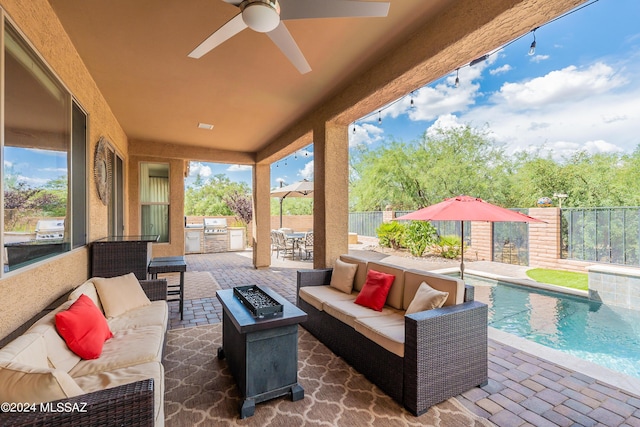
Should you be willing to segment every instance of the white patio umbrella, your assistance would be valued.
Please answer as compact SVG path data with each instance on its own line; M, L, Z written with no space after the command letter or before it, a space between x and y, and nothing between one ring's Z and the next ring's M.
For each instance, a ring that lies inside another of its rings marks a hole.
M285 186L274 189L270 192L271 197L276 197L280 199L280 227L282 227L282 218L283 210L282 208L283 200L288 197L311 197L314 189L314 183L305 179L304 180Z

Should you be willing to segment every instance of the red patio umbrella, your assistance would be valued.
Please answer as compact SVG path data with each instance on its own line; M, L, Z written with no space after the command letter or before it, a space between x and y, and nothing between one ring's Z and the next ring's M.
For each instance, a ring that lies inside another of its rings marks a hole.
M445 221L461 221L461 233L463 233L464 225L464 221L510 222L545 222L521 213L500 207L487 202L479 198L462 195L453 198L449 198L441 202L415 211L397 218L399 220ZM461 235L461 249L462 257L460 269L461 273L461 278L464 278L464 239Z

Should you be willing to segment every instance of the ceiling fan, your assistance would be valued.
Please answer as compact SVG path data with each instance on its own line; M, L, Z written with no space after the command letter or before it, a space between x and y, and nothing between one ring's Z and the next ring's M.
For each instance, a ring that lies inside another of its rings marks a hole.
M199 58L246 28L250 28L257 32L266 33L270 38L298 70L302 74L309 72L311 68L285 25L282 21L299 19L351 17L387 17L390 2L373 2L349 0L223 0L239 7L241 12L212 34L193 50L188 56L192 58Z

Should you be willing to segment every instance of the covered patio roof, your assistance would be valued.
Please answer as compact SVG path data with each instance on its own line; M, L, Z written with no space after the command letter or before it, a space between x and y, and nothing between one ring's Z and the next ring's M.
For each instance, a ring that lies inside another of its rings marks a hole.
M343 18L287 20L286 25L311 67L311 72L301 75L266 35L246 29L197 60L187 56L196 46L240 11L231 1L215 0L168 1L128 0L70 2L65 0L48 0L129 139L207 149L200 157L214 157L219 161L251 162L272 161L311 142L310 132L318 119L348 124L360 117L527 32L583 2L579 0L456 0L390 0L389 15L384 18ZM212 124L213 130L200 129L198 123ZM231 156L227 152L245 153L243 157Z

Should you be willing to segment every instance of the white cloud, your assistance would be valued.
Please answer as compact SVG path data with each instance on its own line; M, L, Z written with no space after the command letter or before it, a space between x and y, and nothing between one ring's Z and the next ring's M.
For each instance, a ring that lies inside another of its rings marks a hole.
M539 63L546 60L550 59L550 56L548 55L535 55L530 58L530 61L535 63Z
M523 83L505 83L491 100L496 103L506 103L512 108L522 110L532 108L548 108L550 104L575 102L596 96L612 90L625 84L626 80L609 66L603 63L597 63L585 69L579 69L575 66L569 66L560 70L553 71L544 76L535 78Z
M517 151L534 151L541 147L544 153L551 153L554 158L570 157L577 151L584 150L591 153L632 152L640 143L637 133L637 125L640 121L640 82L626 78L627 69L617 69L608 64L600 62L580 68L571 66L551 72L541 77L519 82L506 83L490 99L490 103L457 114L456 121L478 127L487 126L493 139L510 153ZM439 118L440 124L453 123L453 118Z
M591 153L611 153L622 152L623 150L619 147L611 143L607 142L603 140L597 140L593 141L588 141L583 145L587 151Z
M199 174L203 177L207 177L211 176L212 172L211 167L207 166L200 162L190 162L189 175L194 177L198 175Z
M300 157L305 157L312 158L314 153L314 152L309 150L303 149L302 149L297 152L297 156Z
M383 139L384 131L383 129L377 126L373 125L369 123L364 123L362 124L354 124L352 128L350 128L349 133L349 147L355 147L361 145L369 145L375 142L379 141ZM352 131L355 127L355 132Z
M252 171L252 166L248 165L243 165L233 164L235 165L230 165L226 170L226 171L231 172L235 172Z
M492 75L497 75L504 74L512 70L513 68L508 63L497 68L489 70L489 73Z
M437 136L439 131L456 128L464 127L465 123L461 122L458 117L452 114L446 114L441 116L428 128L426 132L428 137L433 137Z
M314 172L314 161L310 161L305 164L304 168L298 171L298 175L304 179L310 180L311 181L313 180Z

